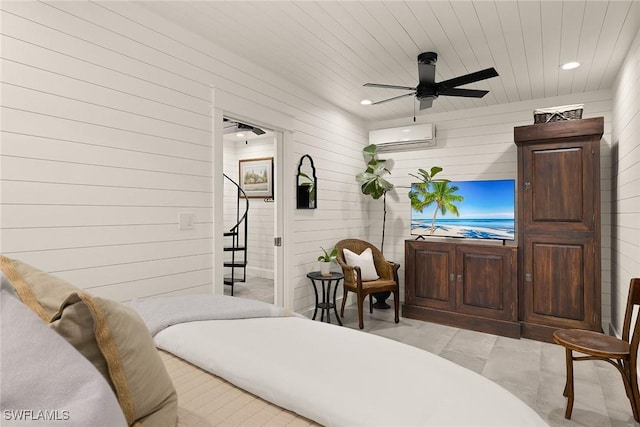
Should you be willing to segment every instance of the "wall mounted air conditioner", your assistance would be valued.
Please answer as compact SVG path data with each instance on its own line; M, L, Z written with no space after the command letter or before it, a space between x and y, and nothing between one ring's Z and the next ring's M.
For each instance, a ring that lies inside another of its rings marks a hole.
M416 150L433 147L436 145L435 134L435 126L432 124L421 124L415 125L383 129L373 130L369 132L369 143L377 145L377 152L386 152Z

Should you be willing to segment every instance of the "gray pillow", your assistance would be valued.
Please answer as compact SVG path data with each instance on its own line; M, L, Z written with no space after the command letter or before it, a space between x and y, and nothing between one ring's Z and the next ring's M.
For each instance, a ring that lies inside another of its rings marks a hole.
M98 370L62 337L48 327L36 314L13 295L2 274L2 285L0 291L1 312L0 333L2 340L0 351L0 376L2 380L0 386L0 407L3 427L15 426L60 424L66 427L84 427L88 426L105 427L126 427L127 423L113 391Z
M0 255L0 268L22 302L69 343L99 371L112 387L128 425L147 425L157 427L175 427L177 415L177 395L175 389L146 326L134 310L117 302L89 295L69 283L20 261L10 259Z

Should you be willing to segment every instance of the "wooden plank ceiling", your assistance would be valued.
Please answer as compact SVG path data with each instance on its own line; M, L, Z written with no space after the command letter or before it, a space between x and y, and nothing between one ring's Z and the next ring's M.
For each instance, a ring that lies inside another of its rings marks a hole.
M491 90L483 99L439 97L428 112L440 112L610 88L629 48L640 27L640 2L636 1L481 1L306 1L294 2L272 1L213 1L143 2L144 6L167 18L305 88L314 95L367 120L380 120L413 115L415 102L413 96L374 106L360 106L361 99L381 100L405 93L397 90L362 87L365 82L415 86L418 79L417 54L427 51L437 52L436 82L494 66L501 76L464 87ZM558 66L569 61L578 61L583 65L572 71L561 71Z

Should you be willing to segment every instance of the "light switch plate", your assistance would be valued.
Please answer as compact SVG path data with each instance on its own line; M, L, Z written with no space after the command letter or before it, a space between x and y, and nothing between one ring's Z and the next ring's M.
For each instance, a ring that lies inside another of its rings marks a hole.
M180 212L179 215L178 223L179 227L179 230L190 230L194 228L195 220L195 213L191 212Z

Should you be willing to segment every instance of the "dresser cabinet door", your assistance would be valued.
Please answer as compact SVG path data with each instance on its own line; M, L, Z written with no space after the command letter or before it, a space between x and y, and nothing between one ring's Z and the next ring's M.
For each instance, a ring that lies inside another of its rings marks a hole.
M456 257L456 285L457 311L463 313L496 319L517 321L517 283L516 278L517 252L515 248L501 247L484 247L479 248L472 245L464 246L457 246Z
M430 243L415 241L406 243L406 283L411 284L405 286L405 302L413 305L450 310L455 308L456 301L455 296L455 246L450 244Z

